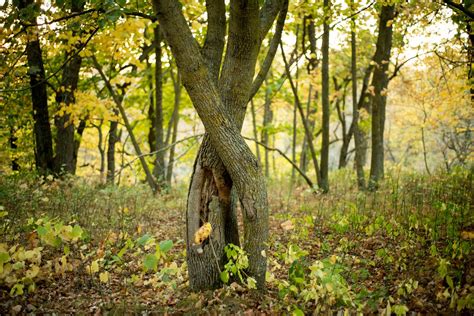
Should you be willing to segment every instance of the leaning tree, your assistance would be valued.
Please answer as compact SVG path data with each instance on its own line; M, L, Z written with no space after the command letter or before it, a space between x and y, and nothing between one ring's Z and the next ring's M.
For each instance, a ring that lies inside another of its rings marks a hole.
M266 268L265 245L268 235L268 210L266 184L258 162L240 134L248 102L263 80L274 56L281 34L288 5L287 0L267 0L261 7L258 0L231 0L229 18L227 22L225 0L208 0L206 4L208 25L205 41L201 47L194 37L182 12L181 5L177 0L154 0L153 5L165 39L175 58L185 87L204 125L206 133L196 159L188 194L186 223L187 231L187 259L191 288L196 289L214 288L221 285L219 273L226 261L224 247L228 242L239 246L239 236L237 224L236 205L239 200L242 209L244 228L243 248L247 251L249 260L248 275L254 277L260 289L264 286ZM267 55L258 74L254 79L256 64L262 42L271 28L278 15L274 35L270 42ZM193 245L194 234L206 222L211 223L213 230L211 236L204 245Z

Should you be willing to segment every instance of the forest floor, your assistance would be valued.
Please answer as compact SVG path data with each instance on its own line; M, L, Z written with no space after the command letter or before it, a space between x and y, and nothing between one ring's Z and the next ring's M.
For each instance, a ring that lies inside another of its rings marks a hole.
M288 193L287 187L270 183L270 235L268 257L267 291L260 293L247 288L245 284L232 283L213 291L192 293L188 286L184 239L185 189L154 198L143 185L127 188L98 187L77 180L53 181L22 177L4 177L0 182L0 314L165 314L295 314L328 314L339 312L374 314L472 314L474 310L474 215L472 211L472 172L455 175L426 178L414 175L388 179L377 193L359 193L348 174L335 175L333 190L328 194L315 194L300 187Z

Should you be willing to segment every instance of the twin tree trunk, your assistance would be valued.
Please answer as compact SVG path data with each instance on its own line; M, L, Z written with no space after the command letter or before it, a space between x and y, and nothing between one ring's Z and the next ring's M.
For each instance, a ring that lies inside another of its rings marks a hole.
M187 256L190 285L193 289L206 289L220 286L219 270L225 262L224 246L228 243L239 244L236 216L236 201L233 197L237 197L242 207L244 223L244 246L249 258L248 274L256 279L258 288L264 287L266 267L266 259L263 252L268 235L268 207L265 181L258 162L240 134L246 108L251 92L256 61L261 43L281 7L281 3L267 2L260 11L258 1L230 1L229 34L225 57L221 68L226 26L225 5L224 0L211 0L206 3L208 14L208 29L205 43L201 50L192 35L182 14L179 2L175 0L155 0L154 4L164 36L175 58L185 87L206 129L206 134L196 159L188 197L187 214ZM213 228L209 241L203 247L203 253L199 254L193 244L194 233L205 222L210 222Z
M387 75L392 44L392 24L395 17L395 8L393 4L389 6L383 6L381 10L379 24L379 33L376 46L376 51L374 57L374 70L372 80L373 91L372 98L372 150L370 176L369 187L372 189L377 189L378 181L384 177L384 134L385 114L387 94L387 88L389 79Z

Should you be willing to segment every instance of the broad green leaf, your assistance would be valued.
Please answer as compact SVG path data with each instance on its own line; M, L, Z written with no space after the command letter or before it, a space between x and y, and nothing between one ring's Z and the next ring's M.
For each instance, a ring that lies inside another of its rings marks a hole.
M146 271L151 270L156 270L158 262L158 259L155 254L147 254L144 260L144 266Z
M79 225L75 225L72 230L71 233L72 240L73 239L77 239L81 238L83 234L83 230Z
M292 315L293 316L303 316L305 315L303 311L297 307L293 310Z
M9 256L8 252L0 252L0 264L2 264L8 262L10 260L10 256Z
M159 245L161 251L165 253L166 252L167 252L172 248L173 244L172 240L164 240L166 241L161 241Z
M136 243L141 246L142 246L146 245L149 240L151 240L152 237L150 235L146 234L137 239Z
M222 271L220 274L220 278L222 281L223 282L226 284L228 283L229 279L229 275L228 271Z
M41 236L45 236L48 232L48 230L43 226L39 226L37 229L38 235Z
M11 288L10 293L11 296L16 296L23 295L24 291L23 292L24 286L25 285L18 283Z

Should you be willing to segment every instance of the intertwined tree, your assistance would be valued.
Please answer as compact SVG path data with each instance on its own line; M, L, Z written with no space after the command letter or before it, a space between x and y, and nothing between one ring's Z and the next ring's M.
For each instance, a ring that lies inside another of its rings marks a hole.
M181 11L181 4L175 0L154 0L154 6L165 38L176 60L178 68L182 74L182 81L206 129L206 134L196 159L188 196L187 211L187 258L191 288L196 289L212 288L220 285L219 269L225 264L224 246L229 243L239 245L236 209L237 197L241 205L244 222L244 247L249 257L248 274L256 279L258 287L264 287L266 267L265 249L268 233L268 211L266 185L258 162L240 134L248 102L253 90L260 85L275 53L277 45L271 45L259 75L254 79L256 64L261 45L275 19L279 15L275 37L270 41L278 43L288 5L287 1L267 0L261 8L257 0L231 0L227 35L226 30L226 8L224 0L210 0L206 2L208 21L207 35L202 48L196 41ZM213 232L208 243L201 248L193 245L193 234L206 222L211 222Z

